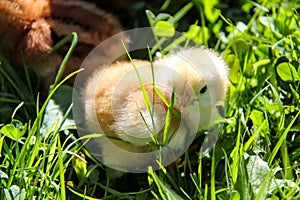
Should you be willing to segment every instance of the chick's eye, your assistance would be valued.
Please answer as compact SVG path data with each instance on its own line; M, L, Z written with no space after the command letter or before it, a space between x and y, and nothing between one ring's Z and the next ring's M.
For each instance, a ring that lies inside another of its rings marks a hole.
M206 85L200 89L200 94L202 94L206 92L207 90L207 86Z

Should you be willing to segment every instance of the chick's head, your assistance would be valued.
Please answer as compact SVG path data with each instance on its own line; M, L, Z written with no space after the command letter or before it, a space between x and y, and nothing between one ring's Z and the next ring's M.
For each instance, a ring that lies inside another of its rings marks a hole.
M176 54L168 57L160 61L161 64L169 66L175 71L169 80L168 84L174 88L179 97L176 107L181 109L191 116L187 117L191 119L195 118L191 114L197 106L197 108L200 114L199 125L199 129L208 128L211 123L217 118L218 114L217 106L220 105L225 98L229 82L228 77L228 70L225 63L220 56L210 50L202 48L197 48L193 49L189 49L180 51Z

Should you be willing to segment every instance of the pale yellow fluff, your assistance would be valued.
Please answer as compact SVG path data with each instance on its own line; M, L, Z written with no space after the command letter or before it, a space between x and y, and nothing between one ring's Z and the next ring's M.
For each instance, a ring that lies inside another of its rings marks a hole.
M149 132L155 133L159 142L162 142L162 137L167 109L166 105L156 92L153 93L153 79L150 62L147 61L135 60L134 63L138 70L145 87L150 102L151 108L155 111L150 115L145 102L137 75L131 62L121 62L113 64L107 68L98 70L87 80L87 84L84 91L85 95L85 122L89 132L97 132L104 133L109 136L121 138L119 140L111 139L114 145L106 142L100 144L100 146L104 163L110 166L131 166L135 164L138 166L142 162L147 162L147 158L140 157L137 161L137 157L126 156L125 151L137 153L143 153L155 150L156 147L147 145L146 143L153 143ZM173 147L180 148L189 136L186 132L196 126L196 131L208 128L218 115L217 107L225 98L229 82L228 77L228 70L222 58L210 50L202 48L193 48L180 51L157 60L153 64L155 85L165 97L169 101L174 88L175 97L174 108L181 116L181 122L177 117L173 116L171 121L170 132L178 130L179 124L183 124L179 129L176 135L176 141L172 142ZM119 151L115 150L120 148L124 150ZM119 170L123 167L115 167Z

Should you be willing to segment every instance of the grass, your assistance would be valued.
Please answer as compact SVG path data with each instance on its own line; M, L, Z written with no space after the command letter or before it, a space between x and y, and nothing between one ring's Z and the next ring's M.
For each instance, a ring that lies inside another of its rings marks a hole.
M224 16L230 12L218 9L218 1L198 1L194 0L172 14L157 14L147 11L149 24L154 27L167 27L172 31L177 29L189 17L189 13L197 12L200 18L187 26L186 35L198 44L212 48L221 53L230 68L230 88L225 106L225 120L221 135L217 143L208 155L199 152L199 145L203 140L205 132L199 133L191 147L177 162L175 166L155 171L150 168L148 174L128 174L111 184L105 167L94 159L83 147L82 138L77 138L74 123L69 115L72 108L71 100L71 88L62 83L76 73L69 75L65 80L60 80L60 71L56 82L45 99L41 99L30 80L31 74L27 73L25 77L19 76L0 53L0 79L1 85L0 110L1 114L0 137L0 199L150 199L285 199L300 199L300 118L300 96L299 92L300 80L300 25L299 14L300 6L297 1L246 1L241 7L244 21L236 21ZM176 9L176 2L166 1L162 8L163 12ZM72 39L75 46L76 35L70 35L67 39ZM64 103L64 110L57 109L57 104ZM59 94L70 94L63 97ZM61 68L68 59L68 55ZM101 137L99 134L92 137Z

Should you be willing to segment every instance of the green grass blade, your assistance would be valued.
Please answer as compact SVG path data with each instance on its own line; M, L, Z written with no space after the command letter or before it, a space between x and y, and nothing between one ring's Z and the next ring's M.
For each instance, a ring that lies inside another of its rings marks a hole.
M278 141L270 155L268 159L268 163L271 164L272 164L275 157L283 143L286 138L286 137L292 126L298 117L300 113L300 111L299 111L294 118L286 128L284 132L281 135Z
M160 91L157 87L154 87L155 92L156 92L163 101L168 108L170 107L169 103L167 99L165 97ZM174 109L171 111L174 113L172 113L177 119L181 120L181 118L180 113L179 113Z
M59 135L58 133L57 142L57 152L58 156L59 170L59 174L60 190L60 196L61 200L66 200L66 196L65 183L65 179L64 177L65 173L65 169L63 161L62 152L61 144Z
M212 151L212 159L211 163L212 161L211 168L211 180L210 178L211 182L211 200L216 200L216 196L215 183L215 169L216 171L215 167L216 163L215 154L215 146Z
M55 79L53 86L55 87L58 83L60 80L62 76L67 63L74 49L77 44L78 40L78 36L77 33L73 32L72 33L68 35L54 46L52 52L55 51L67 42L72 39L72 41L71 45L66 54L66 55L63 60L61 64L58 72Z
M172 200L174 199L179 200L184 199L181 197L172 190L171 189L171 188L159 179L159 178L156 174L152 169L152 167L149 167L148 172L148 178L150 186L154 183L156 186L158 190L160 197L159 199L168 200ZM159 197L158 195L155 196Z
M189 12L194 5L193 2L190 2L187 4L173 16L175 24L177 22Z
M66 187L70 190L70 191L83 199L90 200L102 200L100 199L99 199L91 197L88 196L80 193L74 190L69 186Z
M261 133L261 131L267 122L267 120L264 120L263 122L258 128L252 135L248 140L244 146L243 148L244 152L248 151L251 145L256 138L259 133Z
M144 84L140 75L135 64L128 51L123 41L122 40L122 44L130 61L131 62L137 76L142 92L145 103L147 109L151 114L150 110L151 112L149 100Z
M169 104L166 116L165 123L164 131L163 136L163 145L166 146L167 144L167 140L169 133L170 135L169 131L170 125L171 125L172 115L174 108L174 100L175 96L174 94L175 88L173 88L173 92L172 92L170 104Z

